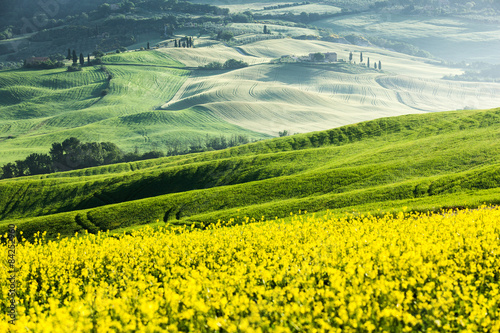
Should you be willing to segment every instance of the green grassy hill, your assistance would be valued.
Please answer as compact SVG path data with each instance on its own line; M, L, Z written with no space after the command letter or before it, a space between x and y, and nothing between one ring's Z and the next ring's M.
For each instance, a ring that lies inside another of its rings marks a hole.
M114 230L150 223L190 224L194 222L208 223L235 218L240 221L247 217L251 219L282 217L299 210L312 212L330 209L339 212L390 210L405 206L414 210L435 210L445 207L477 206L484 202L495 204L500 203L500 109L476 111L460 111L384 118L325 131L268 140L220 151L114 165L55 174L0 181L1 232L5 231L8 223L15 223L28 235L40 230L46 230L51 238L58 234L70 235L78 231Z
M84 141L111 141L127 152L159 150L167 151L177 145L182 149L205 140L206 136L243 135L255 140L278 136L279 131L287 130L293 133L303 133L327 129L381 117L468 108L490 108L500 105L500 85L496 83L478 83L442 80L442 75L461 74L461 70L442 66L435 62L381 49L319 41L285 39L254 42L237 47L230 47L219 42L206 46L191 48L162 48L157 50L111 54L103 57L104 69L100 66L85 67L81 72L66 72L65 69L0 71L0 165L22 159L32 153L47 153L53 142L60 142L72 136ZM337 52L340 59L346 59L351 51L356 61L362 51L365 63L370 57L372 68L348 62L330 64L292 63L270 63L283 55L306 55L313 52ZM208 71L195 68L213 61L223 62L229 59L245 60L251 66L235 70ZM373 63L379 59L383 65L383 71L374 70Z
M99 66L84 67L81 72L68 72L64 69L38 70L13 70L0 72L0 164L24 158L31 153L38 152L47 153L52 142L60 142L69 137L73 136L86 141L112 141L125 151L132 151L137 147L144 152L156 148L165 150L170 142L181 139L184 143L204 139L206 135L218 135L223 131L226 135L237 134L244 134L253 139L262 139L270 136L244 129L193 108L187 108L179 112L157 110L161 105L170 100L184 83L191 72L183 69L184 65L163 53L154 51L124 53L103 57L105 71ZM108 81L108 72L112 74L112 80Z

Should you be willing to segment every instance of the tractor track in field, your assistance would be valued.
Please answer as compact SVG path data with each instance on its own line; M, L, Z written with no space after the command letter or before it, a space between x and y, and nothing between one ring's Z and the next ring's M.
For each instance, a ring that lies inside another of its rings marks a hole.
M125 63L103 63L103 65L110 66L126 66L145 67L156 67L173 69L184 70L195 70L199 68L197 67L185 67L173 66L165 65L145 64Z

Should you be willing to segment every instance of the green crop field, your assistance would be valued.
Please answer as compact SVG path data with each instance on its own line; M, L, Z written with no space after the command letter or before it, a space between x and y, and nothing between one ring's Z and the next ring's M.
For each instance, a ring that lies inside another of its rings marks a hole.
M108 83L108 74L98 66L86 67L80 72L67 72L63 69L1 71L0 77L0 164L23 158L34 152L47 152L53 142L60 142L69 137L74 136L86 141L112 141L128 152L137 147L141 150L161 149L167 146L169 141L190 138L187 142L201 139L208 135L218 135L222 132L233 134L244 134L254 139L269 137L264 134L254 133L223 121L196 109L187 109L180 112L170 112L156 109L172 98L185 81L189 74L186 70L168 67L183 67L183 63L173 60L164 53L153 51L144 51L119 54L104 57L103 62L113 77ZM108 91L107 95L102 94L104 90Z
M500 203L500 109L479 111L459 111L385 118L330 130L263 141L218 152L210 152L79 170L70 172L0 181L1 232L13 220L28 236L38 230L46 230L51 237L60 233L66 236L85 229L95 232L108 229L112 230L156 222L186 224L201 221L208 223L222 219L250 217L258 220L263 216L270 218L287 216L291 211L306 210L310 212L329 209L339 212L358 210L368 211L387 210L404 206L414 210L436 210L443 207L475 207L483 202L495 204Z
M184 64L171 58L164 53L153 51L131 51L133 52L120 53L120 54L105 56L103 63L107 64L111 64L130 65L128 64L137 65L160 66L167 67L184 67Z

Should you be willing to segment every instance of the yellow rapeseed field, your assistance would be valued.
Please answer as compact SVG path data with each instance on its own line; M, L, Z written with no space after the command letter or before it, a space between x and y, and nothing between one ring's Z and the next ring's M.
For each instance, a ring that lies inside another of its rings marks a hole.
M292 216L292 222L276 221L229 226L224 223L204 230L161 228L157 230L146 228L120 238L114 238L105 233L44 242L42 236L35 243L21 242L17 247L18 314L16 326L8 324L7 244L1 246L3 268L0 273L2 293L2 318L0 332L69 332L215 332L407 332L414 331L437 332L498 332L500 328L500 208L483 207L477 210L432 215L401 213L397 216L378 217L358 215L339 218L330 213Z

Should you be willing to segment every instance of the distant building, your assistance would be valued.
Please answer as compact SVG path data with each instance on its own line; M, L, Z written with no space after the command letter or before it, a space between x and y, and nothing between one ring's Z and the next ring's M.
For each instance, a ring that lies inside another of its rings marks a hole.
M26 59L26 64L31 64L36 63L45 62L49 60L51 60L47 57L34 57Z
M337 57L337 53L333 52L329 52L325 53L322 53L325 57L323 61L324 62L336 62L338 61ZM310 61L314 62L316 61L315 58L317 53L310 53L306 60L304 61ZM303 60L305 59L300 59Z
M328 53L324 53L325 57L325 61L328 62L338 62L337 53L333 52L326 52Z

